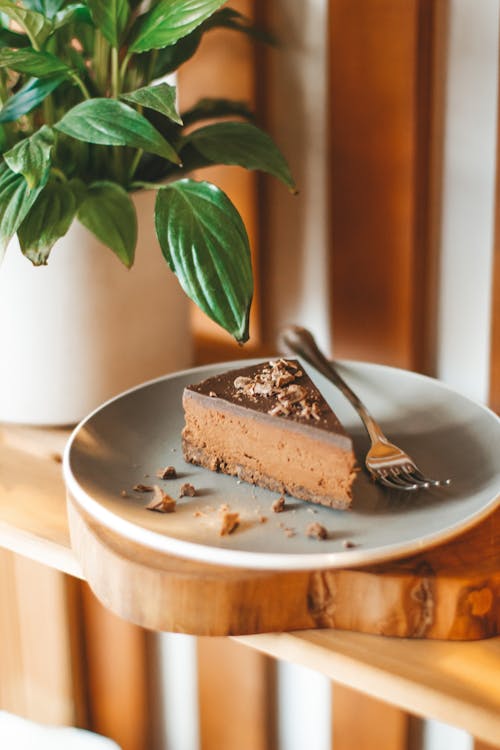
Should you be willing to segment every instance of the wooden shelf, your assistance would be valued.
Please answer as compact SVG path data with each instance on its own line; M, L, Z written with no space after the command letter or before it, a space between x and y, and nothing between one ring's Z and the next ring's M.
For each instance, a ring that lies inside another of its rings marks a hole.
M295 662L324 673L335 681L390 703L418 715L435 718L458 725L484 741L495 744L500 741L500 694L498 690L498 676L500 672L500 637L468 643L398 639L332 630L310 630L293 633L237 637L239 642L277 658ZM69 434L68 430L27 428L3 425L0 429L0 546L74 576L83 577L71 549L67 524L65 495L59 459Z

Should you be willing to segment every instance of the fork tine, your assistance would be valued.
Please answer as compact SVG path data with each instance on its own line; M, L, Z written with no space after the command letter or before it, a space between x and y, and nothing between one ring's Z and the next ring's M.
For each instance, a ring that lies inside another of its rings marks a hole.
M420 484L407 477L401 467L394 467L389 469L389 473L391 481L396 482L400 486L409 489L414 490L419 488Z
M428 484L437 487L444 486L448 486L452 483L450 479L442 480L437 480L424 476L420 470L414 465L413 465L409 474L413 475L417 479L427 482Z
M374 474L375 478L382 484L392 489L400 491L414 491L417 489L416 485L401 484L396 482L391 478L387 476L380 474Z
M417 476L417 474L413 471L411 466L402 466L401 469L401 476L409 482L416 484L419 488L424 489L428 489L431 484L423 475Z

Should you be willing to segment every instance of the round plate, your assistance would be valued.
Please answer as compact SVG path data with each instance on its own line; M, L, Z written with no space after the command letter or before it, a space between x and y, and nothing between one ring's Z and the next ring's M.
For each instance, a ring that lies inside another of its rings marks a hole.
M446 540L476 523L500 505L500 419L491 411L430 378L399 369L359 362L339 363L341 373L380 422L389 439L407 451L428 476L452 479L451 487L410 493L391 491L371 481L365 470L360 471L354 484L352 508L342 512L287 497L285 512L273 514L271 506L277 494L184 462L181 447L183 416L181 400L183 387L221 372L254 363L251 359L194 369L155 380L125 393L103 405L80 423L69 441L64 458L64 476L70 496L95 520L126 538L164 553L214 564L273 570L299 570L357 566L412 554ZM368 446L368 439L359 418L340 392L310 365L305 367L352 437L360 467ZM158 484L174 498L185 481L195 485L197 497L178 499L176 513L162 514L144 509L151 495L132 490L137 483ZM232 535L219 536L221 505L240 513L240 525ZM306 537L305 528L316 520L330 532L324 541ZM157 470L168 465L175 466L179 478L172 480L156 479Z

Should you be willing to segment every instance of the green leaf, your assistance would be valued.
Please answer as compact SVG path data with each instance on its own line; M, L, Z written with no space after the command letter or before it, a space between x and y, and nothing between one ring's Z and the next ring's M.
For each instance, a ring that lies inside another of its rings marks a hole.
M47 52L37 51L30 48L20 50L0 49L0 68L6 67L16 71L40 78L64 73L69 74L71 69L62 61L55 56Z
M287 163L280 151L268 135L252 124L241 122L223 122L207 126L193 132L185 138L185 143L192 145L207 159L214 163L241 166L250 170L259 170L272 174L294 191L295 185Z
M67 6L55 14L54 21L54 28L59 29L69 24L78 22L83 23L92 24L92 19L88 7L79 3L75 3Z
M198 27L197 29L181 39L173 45L169 45L159 50L155 50L143 56L149 59L149 55L154 55L153 79L157 79L170 73L177 71L180 66L194 55L198 48L203 34L202 27Z
M79 140L96 144L136 147L162 156L168 160L178 164L180 160L173 148L151 124L147 119L130 107L114 99L96 98L82 102L71 109L56 123L55 128Z
M246 102L231 100L224 98L203 98L197 102L194 106L182 113L183 126L187 126L201 120L211 119L219 117L236 116L242 117L250 120L254 119L254 114Z
M215 28L225 28L243 33L251 37L255 40L269 44L276 44L276 40L274 36L265 30L253 24L249 19L239 12L232 8L222 8L204 23L204 31Z
M163 114L177 124L182 125L182 120L179 115L176 108L176 88L166 83L159 83L161 84L144 87L133 92L121 94L120 98L126 101L154 110Z
M4 160L12 171L23 175L27 182L29 188L31 189L39 185L46 180L46 176L51 164L51 156L54 143L54 134L51 128L44 125L31 136L20 141L10 150L4 154Z
M241 14L230 8L222 8L209 17L192 32L180 39L176 43L157 50L154 62L153 78L155 79L177 70L180 66L194 55L198 48L202 37L205 32L215 28L226 28L245 33L257 40L269 43L275 43L274 37L265 31L253 25Z
M40 78L32 78L15 94L8 99L3 107L0 111L0 123L5 122L11 122L30 112L36 107L67 78L63 74L52 78L38 79Z
M51 20L64 4L65 0L23 0L23 5L27 8L41 13Z
M193 31L216 11L227 0L160 0L150 11L139 18L135 33L133 33L130 51L135 52L145 52L151 49L159 49L173 44Z
M33 46L42 46L51 32L52 28L51 22L42 13L21 7L8 0L0 0L0 11L21 26L32 42Z
M23 254L31 260L34 265L45 265L51 250L56 241L66 234L76 214L77 202L69 184L50 179L39 195L18 229L18 237Z
M175 272L184 291L205 313L241 342L248 340L249 313L253 292L252 272L248 237L241 217L227 196L216 186L207 182L198 182L191 180L182 180L161 188L158 192L155 209L155 221L156 231L163 254L171 269Z
M30 45L30 41L26 34L21 34L4 28L0 28L0 48L10 47L13 48L21 48Z
M120 44L121 38L127 24L130 12L128 0L86 0L91 13L93 20L104 36L113 47L118 48Z
M129 269L133 265L137 234L137 220L135 208L129 195L121 186L112 182L103 181L92 184L88 189L87 193L80 206L77 215L80 222L85 226L101 241L112 250Z
M43 188L43 183L31 191L23 175L12 172L3 159L0 162L0 259L1 259L10 240L15 233Z

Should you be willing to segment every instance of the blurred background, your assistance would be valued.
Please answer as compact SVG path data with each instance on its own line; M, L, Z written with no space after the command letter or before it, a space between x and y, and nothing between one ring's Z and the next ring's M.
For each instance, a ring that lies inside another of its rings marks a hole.
M367 360L415 370L441 378L475 399L500 408L500 277L497 167L500 1L492 0L235 0L229 4L275 32L280 42L274 49L250 42L241 34L218 30L206 35L198 55L178 74L181 110L207 94L245 100L254 107L258 123L268 129L289 159L300 193L294 197L272 180L234 168L218 168L214 180L231 196L249 227L257 285L249 344L241 349L196 310L191 311L195 364L275 353L277 330L293 321L312 328L323 347L336 357ZM415 717L302 668L269 659L232 640L153 634L121 621L104 610L84 583L0 550L0 671L0 705L9 711L41 721L82 725L115 739L124 750L486 750L486 746L457 729Z

